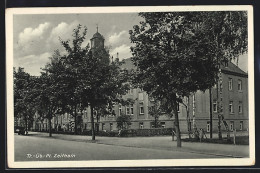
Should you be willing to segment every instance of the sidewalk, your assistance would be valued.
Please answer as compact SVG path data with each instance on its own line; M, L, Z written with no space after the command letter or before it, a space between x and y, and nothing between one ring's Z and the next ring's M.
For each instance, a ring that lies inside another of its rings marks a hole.
M130 147L143 148L147 148L159 150L180 151L192 153L196 153L219 156L228 157L249 157L249 145L242 145L220 144L205 143L195 142L182 142L182 148L177 148L176 141L172 141L172 136L165 136L143 137L104 137L96 136L96 140L94 141L91 140L91 136L72 135L58 134L53 134L53 139L65 140L99 144L110 145ZM30 132L30 136L41 137L48 137L48 133Z

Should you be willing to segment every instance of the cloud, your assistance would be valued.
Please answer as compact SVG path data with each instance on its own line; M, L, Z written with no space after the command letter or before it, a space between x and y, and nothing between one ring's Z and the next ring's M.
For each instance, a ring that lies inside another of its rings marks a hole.
M117 56L117 51L119 54L119 59L122 60L128 58L132 56L130 50L130 46L129 46L125 44L124 44L120 46L115 48L111 51L110 50L110 55L114 57L115 59Z
M43 43L45 41L43 41L48 33L49 32L47 32L50 27L50 23L49 22L45 22L45 23L40 24L35 28L29 27L24 29L18 36L18 41L14 45L15 54L17 54L19 58L20 57L32 54L35 54L42 53L43 50L45 46Z
M238 67L245 72L248 72L248 54L242 54L244 55L240 55L238 58ZM232 62L235 64L237 64L237 59L233 59Z
M19 35L19 41L17 41L21 44L26 44L31 41L35 39L39 39L39 38L41 39L44 32L49 28L50 24L51 23L46 22L42 24L39 24L38 28L33 28L35 29L28 27L30 28L25 28Z
M24 67L26 72L30 73L32 75L39 76L40 74L41 68L45 66L48 61L49 63L49 57L51 57L51 53L47 52L37 55L34 54L25 56L18 59L14 59L14 66L17 67Z
M245 55L240 55L239 57L239 61L238 65L243 71L248 72L248 54L243 54Z
M129 38L127 31L124 30L118 33L114 33L108 37L108 43L114 45L124 41L126 41L126 38L128 41L128 36Z
M60 38L65 41L65 40L72 39L73 28L74 29L75 29L79 23L76 19L75 21L71 22L72 23L61 22L51 30L50 34L46 41L46 46L47 44L48 48L57 48L61 49L61 45L59 39Z

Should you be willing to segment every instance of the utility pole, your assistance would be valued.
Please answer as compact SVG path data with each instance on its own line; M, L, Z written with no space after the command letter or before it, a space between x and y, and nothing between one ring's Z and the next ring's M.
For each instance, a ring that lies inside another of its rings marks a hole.
M213 126L212 119L212 90L210 87L209 92L210 106L210 138L212 138L212 132L213 134L212 129L213 129L212 126Z
M218 132L219 140L222 140L221 123L223 114L222 95L222 76L220 66L219 69L219 78L218 83L219 81L219 86L217 90L217 98L218 102L217 100L218 110Z

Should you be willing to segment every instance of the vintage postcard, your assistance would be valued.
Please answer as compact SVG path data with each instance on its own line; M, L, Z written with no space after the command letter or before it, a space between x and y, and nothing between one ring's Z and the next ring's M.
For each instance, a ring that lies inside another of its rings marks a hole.
M6 9L6 40L7 118L7 159L9 168L126 167L223 166L244 166L255 165L254 61L253 46L253 6L188 6L100 7L54 8L16 8Z

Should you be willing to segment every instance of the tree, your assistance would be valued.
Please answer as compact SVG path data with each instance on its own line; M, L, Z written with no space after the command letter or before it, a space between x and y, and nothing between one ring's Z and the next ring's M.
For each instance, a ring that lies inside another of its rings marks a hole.
M114 61L110 62L109 55L103 44L102 45L103 37L97 32L94 37L99 39L89 50L89 45L82 49L82 44L85 39L87 33L87 29L85 26L81 34L82 25L78 25L78 26L73 32L72 47L69 40L61 42L66 51L64 58L64 65L66 69L64 74L67 76L70 84L66 85L71 87L68 88L67 98L70 98L71 98L71 102L67 99L67 104L69 108L73 108L75 113L78 107L83 110L85 107L89 106L91 111L91 118L92 140L95 140L94 117L94 110L97 110L102 107L107 106L111 106L113 103L118 101L120 95L124 94L128 86L127 81L127 75L124 71L120 69L121 62L119 62L119 59L115 59ZM73 116L76 117L76 114Z
M35 93L33 87L34 89L34 78L24 71L24 69L20 67L18 67L17 72L14 67L14 116L23 120L24 122L23 124L25 127L26 134L28 134L28 126L32 123L33 119L34 114L35 116L36 110L34 104Z
M67 96L65 100L67 101L67 111L74 117L75 127L74 131L76 135L77 133L77 120L78 112L82 112L88 105L88 101L84 99L86 99L86 97L81 97L81 92L80 94L81 87L85 87L79 83L87 77L83 78L81 76L86 75L82 69L85 68L83 62L84 62L88 52L89 52L89 45L82 47L82 43L83 43L86 37L87 32L87 28L85 26L81 32L83 26L79 25L73 30L73 32L72 36L73 40L71 45L69 40L64 41L60 38L61 45L65 48L66 52L65 56L62 57L62 61L64 69L63 74L64 72L64 74L63 78L66 79L62 82L67 86ZM81 99L83 98L84 100Z
M107 105L108 107L112 107L113 103L116 102L120 102L120 96L125 93L129 86L126 82L127 82L127 76L120 68L120 64L121 64L118 59L117 59L110 64L102 63L102 61L96 61L93 65L91 71L94 72L88 75L91 76L90 81L84 80L89 83L83 86L89 86L88 88L84 87L83 90L84 95L88 98L91 111L92 136L92 140L95 140L94 123L93 110L100 107L102 105ZM91 56L96 58L99 59L97 56Z
M174 125L176 130L177 142L177 147L181 147L181 140L179 124L179 119L177 110L177 106L181 101L183 97L188 96L193 92L199 90L204 91L212 86L217 82L218 76L218 70L221 63L237 57L242 53L247 52L247 17L245 12L232 12L222 11L220 12L174 12L152 13L139 13L139 15L145 19L139 25L135 25L129 33L131 41L134 45L131 49L133 56L132 60L137 68L134 83L139 86L156 99L163 100L165 110L172 116L174 116Z
M119 116L118 116L116 120L117 124L117 128L120 129L128 129L129 125L131 125L131 115L127 115L123 114Z
M152 122L154 126L154 128L158 128L160 126L159 117L163 115L164 112L161 107L161 103L158 101L154 101L152 106L151 106L148 108L149 114L150 115L153 117L154 117L154 121Z
M55 51L52 57L50 57L50 63L47 63L41 74L41 75L35 83L35 88L38 92L37 97L37 110L39 114L42 118L47 118L49 123L49 135L51 138L52 134L52 125L51 121L53 117L57 114L61 114L68 110L67 109L66 100L68 93L68 87L66 82L66 78L64 78L64 73L63 59L60 55L58 51Z

